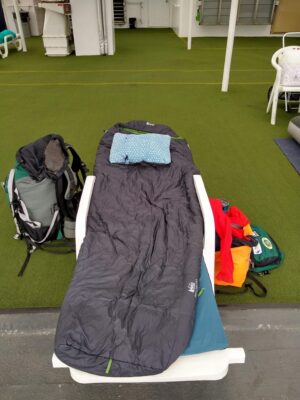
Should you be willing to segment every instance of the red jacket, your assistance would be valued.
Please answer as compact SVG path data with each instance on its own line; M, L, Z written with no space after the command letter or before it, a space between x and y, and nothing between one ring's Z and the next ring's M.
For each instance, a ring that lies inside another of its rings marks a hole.
M231 253L232 237L246 239L243 231L243 227L249 224L249 220L237 207L233 206L226 212L223 211L222 202L218 199L210 199L210 203L212 208L215 222L215 228L220 240L220 252L221 268L216 278L229 283L233 283L233 262Z

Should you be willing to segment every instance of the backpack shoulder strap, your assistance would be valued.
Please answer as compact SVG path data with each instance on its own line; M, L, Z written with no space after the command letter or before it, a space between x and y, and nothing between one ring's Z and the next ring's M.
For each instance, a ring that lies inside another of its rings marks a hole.
M77 188L78 180L75 172L73 172L72 168L68 165L65 170L64 172L65 178L66 176L67 186L64 194L64 198L67 200L71 200L76 192Z
M7 189L10 206L16 228L17 234L17 236L21 237L21 233L19 225L16 216L15 210L16 204L17 199L18 201L17 195L15 192L16 187L15 186L15 180L14 182L15 174L15 169L11 169L9 173L8 179L7 182Z
M245 283L245 287L246 287L251 290L256 297L260 297L262 298L267 296L267 289L254 275L254 274L249 271L248 270L247 276L248 282ZM256 290L254 286L255 284L259 290L259 291Z
M64 172L64 175L57 179L56 184L56 191L58 203L61 209L63 215L75 220L78 206L74 200L77 194L82 191L88 170L85 163L83 162L78 154L73 147L69 144L65 143L66 150L70 152L72 156L72 160L71 165L67 165Z
M82 189L85 180L88 169L85 163L83 162L78 154L72 145L66 143L65 145L67 150L71 153L73 158L71 166L72 169L75 173L78 179L78 183ZM81 174L83 182L81 180L78 175L79 171Z
M75 193L77 188L76 181L76 177L70 167L68 166L65 171L64 175L56 180L56 195L58 204L60 208L61 212L64 217L68 217L75 220L76 216L76 211L73 205L72 199ZM65 179L67 182L67 188L65 185Z

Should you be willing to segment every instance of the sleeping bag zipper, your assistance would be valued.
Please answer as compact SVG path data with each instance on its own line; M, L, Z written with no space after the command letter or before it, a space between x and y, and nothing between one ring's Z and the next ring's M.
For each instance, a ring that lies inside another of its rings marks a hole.
M122 127L122 131L125 131L126 133L130 133L138 135L145 134L158 133L156 132L151 132L138 130L130 128L125 128L127 127L123 128ZM169 136L172 138L170 139L179 140L184 140L184 138L180 137L175 137Z

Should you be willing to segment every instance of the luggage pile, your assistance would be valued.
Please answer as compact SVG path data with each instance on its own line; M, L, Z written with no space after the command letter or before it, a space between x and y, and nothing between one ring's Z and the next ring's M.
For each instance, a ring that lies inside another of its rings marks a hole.
M210 199L211 206L214 216L216 232L215 276L216 293L228 294L241 293L251 290L253 294L259 297L265 297L267 294L267 289L257 277L269 274L274 269L280 266L284 258L284 255L275 241L264 229L256 225L251 224L249 220L243 212L234 206L229 206L228 202L217 199Z

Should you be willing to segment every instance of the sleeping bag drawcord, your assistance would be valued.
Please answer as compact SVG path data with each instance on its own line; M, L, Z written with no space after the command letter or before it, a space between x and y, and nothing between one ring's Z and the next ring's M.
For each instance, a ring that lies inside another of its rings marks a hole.
M112 361L113 361L111 357L110 357L108 361L107 368L106 366L105 374L109 374L112 366Z

